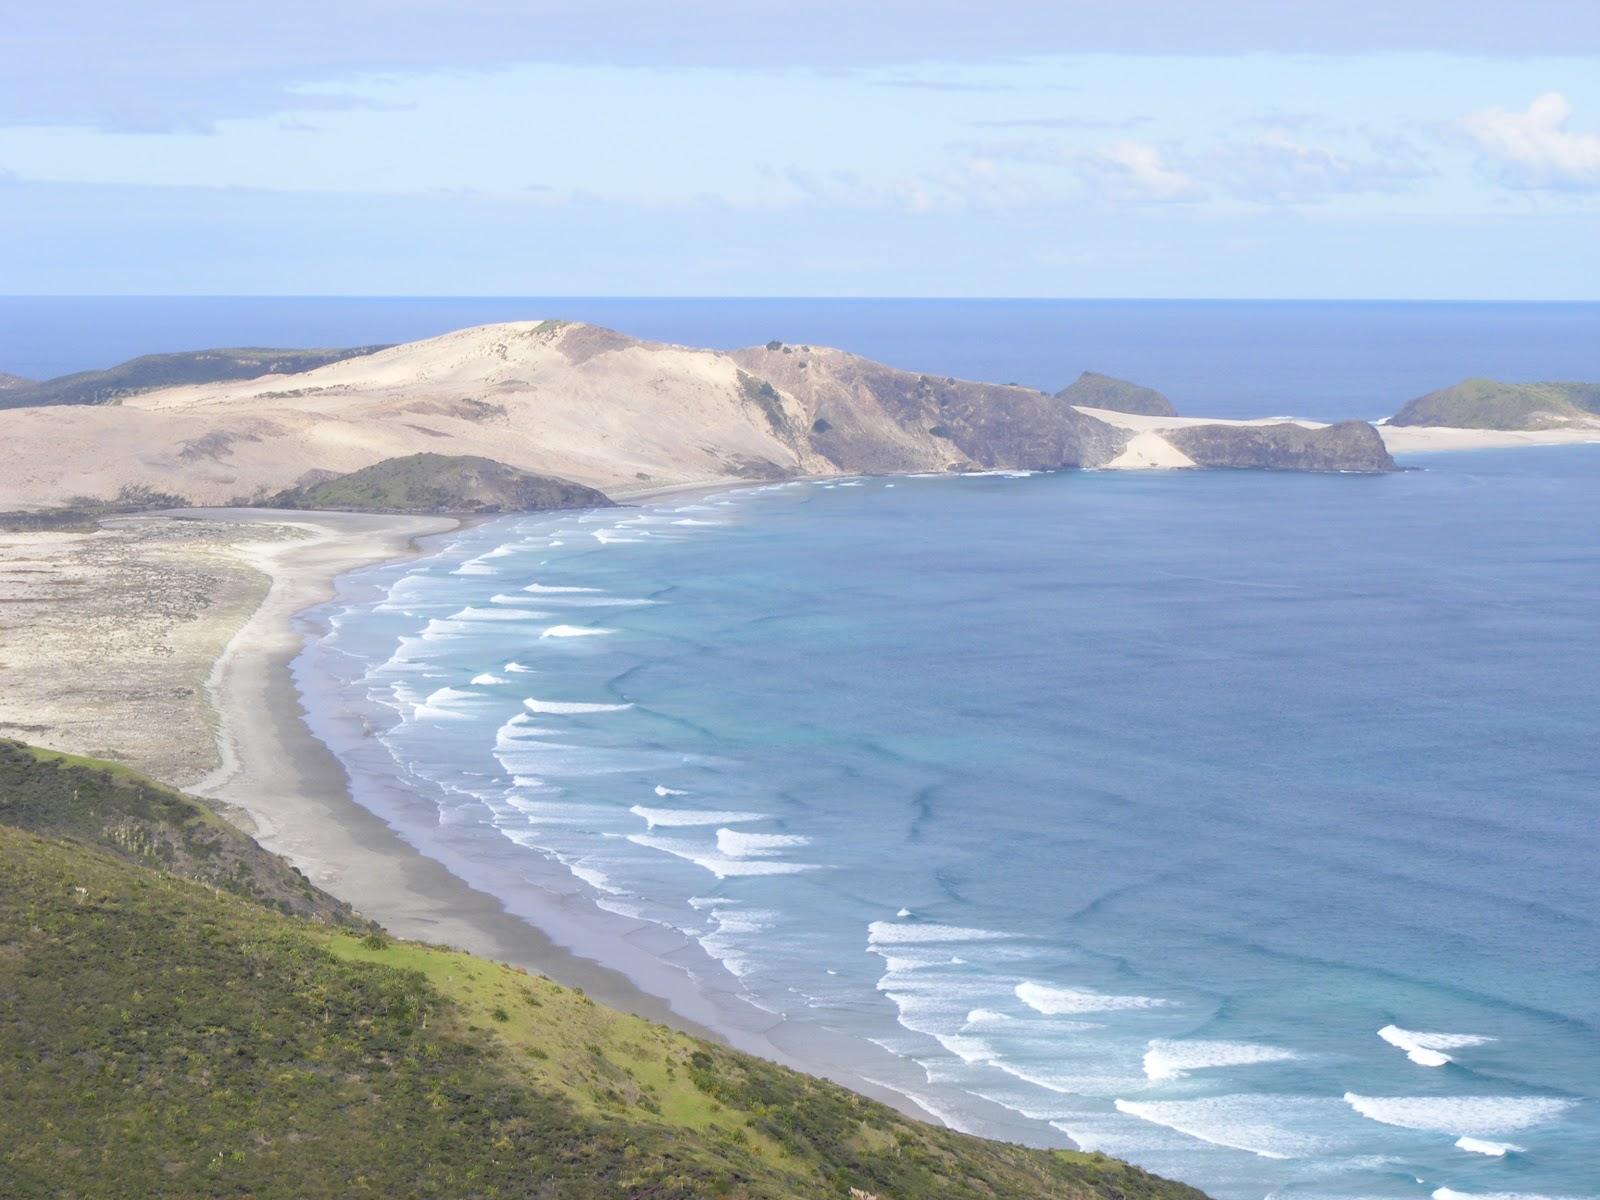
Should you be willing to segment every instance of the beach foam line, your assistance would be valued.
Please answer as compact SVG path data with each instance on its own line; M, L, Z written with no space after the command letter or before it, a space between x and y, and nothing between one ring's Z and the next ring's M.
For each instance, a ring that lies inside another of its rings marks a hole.
M720 827L716 833L716 842L719 852L731 858L757 858L770 857L781 853L787 849L810 845L812 838L799 835L769 834L741 832Z
M1472 1137L1488 1137L1521 1131L1556 1119L1576 1106L1576 1101L1544 1097L1489 1096L1439 1097L1371 1097L1347 1092L1342 1099L1358 1113L1373 1121L1402 1128Z
M1600 1200L1596 1197L1554 1196L1544 1194L1495 1192L1491 1193L1467 1193L1446 1186L1435 1189L1430 1195L1433 1200Z
M1013 989L1018 999L1041 1014L1050 1016L1115 1011L1140 1010L1177 1007L1177 1002L1166 999L1134 995L1110 995L1083 988L1053 986L1032 982L1022 982Z
M1454 1060L1443 1051L1487 1044L1497 1039L1479 1035L1410 1031L1391 1024L1378 1030L1378 1036L1387 1043L1403 1051L1412 1062L1429 1067L1441 1067Z
M632 707L632 703L595 703L550 701L527 697L522 703L530 712L560 715L600 713L622 711Z
M746 812L657 808L635 805L630 807L630 812L646 820L648 828L665 827L694 827L743 823L769 819L765 814Z
M1498 1142L1466 1136L1462 1136L1455 1141L1456 1147L1465 1151L1495 1157L1503 1157L1508 1154L1525 1152L1523 1147L1508 1142Z
M1150 1041L1143 1059L1143 1067L1146 1077L1153 1082L1164 1082L1184 1078L1191 1071L1213 1068L1262 1064L1296 1060L1299 1056L1291 1051L1274 1046L1255 1043L1215 1040L1184 1040L1155 1039Z
M572 638L605 635L615 631L607 628L574 626L562 624L550 627L541 632L541 638Z

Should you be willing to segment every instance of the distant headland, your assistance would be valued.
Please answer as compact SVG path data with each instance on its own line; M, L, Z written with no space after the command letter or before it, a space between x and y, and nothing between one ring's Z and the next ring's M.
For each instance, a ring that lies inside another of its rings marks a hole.
M1391 452L1586 438L1600 433L1600 386L1580 384L1499 384L1476 379L1412 401L1387 423L1215 419L1182 415L1154 389L1088 371L1054 396L1028 388L932 376L893 368L841 350L776 341L732 352L654 343L584 323L544 320L481 326L399 346L338 349L231 349L145 356L112 368L35 383L7 376L0 394L0 434L12 449L15 468L0 486L2 508L118 507L119 496L157 496L163 503L350 507L432 512L513 511L591 503L665 487L747 480L1004 469L1220 469L1368 473L1396 470ZM337 487L332 481L384 465L378 475ZM451 464L468 464L476 474L467 482Z

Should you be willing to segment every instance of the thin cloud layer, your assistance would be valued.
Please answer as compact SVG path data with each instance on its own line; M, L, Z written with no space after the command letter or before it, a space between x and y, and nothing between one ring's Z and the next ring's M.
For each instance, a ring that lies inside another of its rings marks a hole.
M281 0L269 5L219 5L207 0L177 0L135 5L107 0L17 0L6 14L7 69L0 76L0 124L86 124L120 130L207 129L219 119L356 104L339 83L377 74L483 71L528 63L644 67L796 68L829 71L909 65L990 63L1040 56L1093 53L1216 55L1270 53L1334 55L1418 50L1491 56L1600 54L1600 8L1590 0L1406 0L1347 0L1335 21L1306 5L1270 0L1220 0L1199 18L1186 0L1000 0L976 19L967 0L818 0L801 11L748 0L703 0L691 5L664 5L643 0L465 0L449 6L387 0ZM948 77L924 69L916 78L940 81Z

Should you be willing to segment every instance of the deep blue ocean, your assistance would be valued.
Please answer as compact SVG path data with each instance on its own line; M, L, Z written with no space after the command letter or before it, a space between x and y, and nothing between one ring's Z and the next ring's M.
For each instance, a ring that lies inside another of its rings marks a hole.
M1420 456L1396 476L1084 473L849 480L726 490L581 515L503 518L451 536L421 559L351 575L297 668L314 723L349 764L358 789L407 836L523 910L518 892L570 881L564 917L673 963L711 992L741 996L773 1015L785 1046L839 1060L965 1129L1106 1150L1234 1200L1600 1197L1600 445ZM42 374L155 348L227 343L347 344L511 316L590 316L650 336L722 346L776 338L832 342L914 368L1058 387L1089 366L1163 388L1191 413L1378 417L1413 395L1470 374L1600 379L1600 306L1107 304L1027 302L311 301L161 302L91 301L102 345L52 343L74 301L4 301L36 340L24 346L8 324L0 369Z

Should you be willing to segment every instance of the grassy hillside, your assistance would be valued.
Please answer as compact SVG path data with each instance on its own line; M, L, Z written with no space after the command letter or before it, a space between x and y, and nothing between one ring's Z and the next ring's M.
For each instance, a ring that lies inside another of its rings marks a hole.
M613 506L613 502L597 489L524 471L484 457L422 453L386 460L360 470L302 486L282 493L268 502L273 506L309 510L444 513L479 513L520 512Z
M112 404L129 395L165 387L255 378L275 374L296 374L348 358L369 354L386 347L369 346L337 349L288 349L232 348L145 355L107 369L75 373L40 382L17 380L0 388L0 408L51 405Z
M1198 1192L1100 1156L1026 1150L923 1125L838 1087L595 1005L578 991L461 953L284 915L236 893L154 869L91 838L45 837L11 823L21 813L37 828L89 830L117 820L121 801L139 821L210 824L200 807L121 771L51 755L18 760L0 784L0 1061L0 1193L8 1197L251 1196L259 1199L321 1196L762 1198L841 1197L1053 1197L1077 1200L1204 1200ZM51 825L48 809L67 802L64 780L74 786L69 812Z
M286 913L346 925L369 927L345 903L320 890L282 858L267 851L203 803L127 769L99 761L60 754L0 738L0 824L99 849L131 863L155 868L251 899Z
M1167 397L1159 391L1119 379L1092 372L1084 371L1076 381L1056 394L1056 399L1073 405L1145 415L1166 416L1176 415L1176 410Z
M1547 429L1600 421L1600 385L1577 383L1547 383L1511 384L1478 377L1414 399L1388 422L1393 425L1515 430Z

